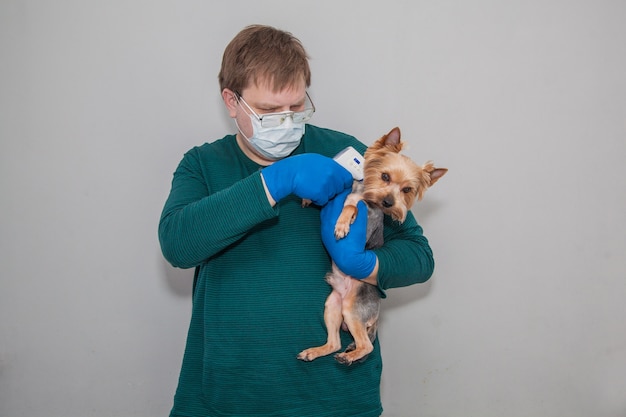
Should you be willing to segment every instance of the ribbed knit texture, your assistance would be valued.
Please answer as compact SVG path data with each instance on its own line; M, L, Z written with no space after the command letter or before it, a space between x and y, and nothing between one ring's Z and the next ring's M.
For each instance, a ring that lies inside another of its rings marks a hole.
M336 362L331 355L308 363L297 360L296 355L303 349L324 344L326 337L323 315L324 302L331 289L323 279L330 266L330 260L321 242L319 207L302 208L299 198L290 195L273 208L267 202L259 174L260 167L245 157L237 145L233 135L193 149L186 154L175 173L171 193L165 205L159 228L159 237L164 255L173 265L186 268L201 266L193 298L193 308L186 349L171 416L224 416L373 417L382 414L379 388L382 365L378 341L373 352L365 362L347 367ZM425 281L431 275L433 266L430 248L412 215L402 226L389 221L385 234L392 244L379 250L381 289ZM332 156L347 146L353 146L363 153L365 146L352 137L337 132L308 125L302 143L295 153L314 152ZM343 332L343 347L352 342L349 334Z

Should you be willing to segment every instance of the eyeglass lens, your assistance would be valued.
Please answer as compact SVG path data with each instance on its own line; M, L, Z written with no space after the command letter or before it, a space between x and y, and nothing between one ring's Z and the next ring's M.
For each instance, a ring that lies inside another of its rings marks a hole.
M290 111L278 113L270 113L258 115L243 98L240 93L236 92L237 96L261 123L261 127L277 127L283 124L287 117L290 117L294 123L302 123L310 120L315 111L315 107L307 92L307 98L312 106L299 112L292 112Z

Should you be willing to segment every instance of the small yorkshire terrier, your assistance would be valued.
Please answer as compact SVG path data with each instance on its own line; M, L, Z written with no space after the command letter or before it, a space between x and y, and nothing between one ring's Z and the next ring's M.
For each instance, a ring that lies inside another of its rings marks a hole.
M383 218L385 214L402 224L414 202L421 199L425 191L447 172L447 168L436 168L431 161L420 167L406 156L400 154L404 144L400 140L400 130L396 127L369 147L364 156L364 178L362 182L354 181L352 193L345 200L344 207L335 225L335 238L340 239L346 237L357 214L357 202L364 200L368 208L367 237L366 249L373 249L383 246ZM350 332L355 341L343 352L335 354L335 359L339 362L348 365L366 358L373 349L373 343L376 338L380 306L380 294L375 286L353 278L345 274L333 263L331 272L326 275L326 280L333 288L325 304L324 319L328 336L326 344L304 350L296 358L305 361L312 361L319 357L328 355L341 349L340 332L341 327Z

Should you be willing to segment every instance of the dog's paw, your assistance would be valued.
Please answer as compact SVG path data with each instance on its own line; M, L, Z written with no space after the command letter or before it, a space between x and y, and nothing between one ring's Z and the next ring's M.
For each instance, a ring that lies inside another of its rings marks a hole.
M338 362L347 366L352 365L353 361L350 356L351 355L347 355L344 351L344 353L338 353L334 355L334 357L337 361Z
M308 362L312 361L320 357L325 356L337 351L341 348L340 344L336 344L332 342L329 342L324 345L316 347L309 348L304 350L297 355L297 359Z
M335 229L335 236L337 240L341 239L348 235L350 228L351 224L355 221L358 210L356 206L352 205L345 205L342 210L336 222Z
M313 361L316 358L309 354L310 349L300 352L297 356L297 359L307 362Z
M338 353L333 356L338 362L348 366L356 363L360 363L365 361L373 349L374 348L357 348L356 344L352 342L352 344L348 346L344 352Z
M318 358L318 357L327 355L329 353L327 349L323 346L320 347L307 349L301 352L297 355L297 359L307 362L310 362Z
M350 230L350 223L348 222L340 222L338 221L335 226L334 233L336 239L338 240L343 238L348 235L348 234Z

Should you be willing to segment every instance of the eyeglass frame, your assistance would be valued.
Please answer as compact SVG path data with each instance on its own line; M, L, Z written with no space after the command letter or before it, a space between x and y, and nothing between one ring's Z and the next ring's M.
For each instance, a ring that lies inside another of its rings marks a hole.
M316 110L315 106L307 91L305 91L306 96L311 104L312 107L306 108L302 111L298 112L292 111L278 112L259 114L255 112L238 91L234 91L236 97L238 102L241 100L256 119L260 122L262 127L268 128L281 126L289 116L295 123L294 116L298 115L299 121L296 123L304 123L311 119ZM267 121L276 120L280 122L276 124L272 124L268 126L263 123L264 118ZM279 116L278 120L272 118L276 116Z

